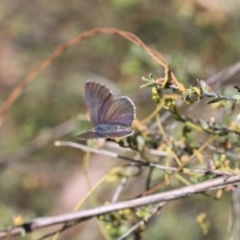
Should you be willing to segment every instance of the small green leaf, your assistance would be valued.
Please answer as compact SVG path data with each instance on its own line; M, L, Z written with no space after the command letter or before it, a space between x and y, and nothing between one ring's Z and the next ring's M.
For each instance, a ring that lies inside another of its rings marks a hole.
M148 81L150 80L144 77L140 78L144 81L150 82Z
M233 98L237 100L238 104L240 100L240 94L235 94L237 95L233 95Z
M152 207L150 206L147 206L143 207L139 209L137 209L136 214L137 216L141 218L148 217L150 216L150 214Z
M142 77L142 80L146 82L147 82L147 83L141 86L140 87L140 88L147 87L154 87L156 85L155 81L153 77L153 74L151 73L150 72L149 77L148 79L144 77Z
M139 88L148 87L154 87L155 85L155 83L148 83L144 85L139 86L141 87Z
M215 98L207 102L207 104L210 104L222 101L222 99L220 98Z

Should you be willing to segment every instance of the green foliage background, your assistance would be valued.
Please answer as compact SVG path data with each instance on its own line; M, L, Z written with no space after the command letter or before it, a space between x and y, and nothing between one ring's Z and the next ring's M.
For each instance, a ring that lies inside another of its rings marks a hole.
M71 1L55 0L17 1L1 0L0 17L0 104L2 104L16 84L24 78L26 74L54 51L60 45L83 32L98 27L113 27L136 34L149 46L164 54L179 81L185 85L194 84L197 78L204 79L238 61L240 53L239 43L240 5L238 0L224 1L201 1L194 0L182 1L178 0L168 1L159 0L139 1L135 0L131 1L116 0L110 1ZM154 107L149 89L140 89L142 75L147 76L151 72L156 76L161 76L163 71L144 51L119 37L104 35L97 35L73 47L65 53L47 69L40 73L14 104L10 111L0 132L0 158L16 154L20 148L33 139L40 133L48 130L77 115L87 113L83 96L84 82L89 79L103 82L109 85L115 95L125 94L132 97L136 105L138 118L146 117ZM82 153L68 148L57 148L50 144L27 158L8 167L0 172L0 229L12 225L12 217L20 214L29 219L39 216L70 211L75 207L64 202L64 197L59 197L75 184L80 188L86 184L83 180L74 181L74 176L82 175L81 166ZM150 226L144 234L142 239L219 239L226 239L229 209L229 196L225 196L221 202L199 196L190 199L180 200L171 204L152 220ZM95 235L87 228L77 227L64 239L97 239ZM200 212L207 212L212 225L209 234L204 236L195 218ZM76 137L79 132L87 128L84 121L79 121L76 130L61 138L65 140L78 141ZM117 163L104 163L110 160L101 159L102 163L98 164L99 176ZM102 190L99 195L102 202L109 200L104 193L112 192L113 186ZM74 198L74 191L69 191L68 199ZM132 186L137 194L138 186L136 181ZM38 232L25 239L36 239ZM132 190L129 187L125 194L127 199ZM97 168L92 164L91 169Z

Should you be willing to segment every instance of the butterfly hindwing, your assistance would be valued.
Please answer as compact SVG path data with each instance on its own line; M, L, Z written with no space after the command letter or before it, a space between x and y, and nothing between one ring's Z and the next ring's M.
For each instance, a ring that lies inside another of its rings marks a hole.
M106 132L105 134L110 138L119 138L126 137L133 134L133 131L131 130L121 130L123 131L113 132Z
M131 127L132 123L135 118L135 107L132 101L127 97L122 96L124 97L120 97L113 99L113 100L104 116L103 122L107 124L114 125L118 125L122 126Z

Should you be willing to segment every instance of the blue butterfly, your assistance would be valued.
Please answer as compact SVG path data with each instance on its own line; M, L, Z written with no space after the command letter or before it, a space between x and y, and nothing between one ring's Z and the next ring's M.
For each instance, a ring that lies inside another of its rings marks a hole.
M135 106L131 99L125 96L114 98L111 92L105 85L95 82L91 81L87 81L85 85L85 97L87 104L88 111L90 119L94 126L94 128L77 136L81 139L88 140L86 139L109 138L120 138L128 136L134 133L130 128L135 118L136 113Z

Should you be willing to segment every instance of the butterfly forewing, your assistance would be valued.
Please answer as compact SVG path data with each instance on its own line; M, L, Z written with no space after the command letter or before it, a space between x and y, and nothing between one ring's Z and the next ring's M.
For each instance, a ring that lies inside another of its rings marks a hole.
M133 134L133 131L131 130L121 130L123 131L113 132L106 132L105 134L110 138L119 138L126 137Z
M103 122L112 125L117 125L129 127L133 124L132 123L135 118L135 107L133 103L129 98L125 97L118 97L113 100L106 113L104 116Z
M108 105L112 102L113 98L111 93L107 87L101 84L95 82L89 81L87 81L85 87L85 96L90 119L92 123L96 126L100 123L103 116L104 115Z

